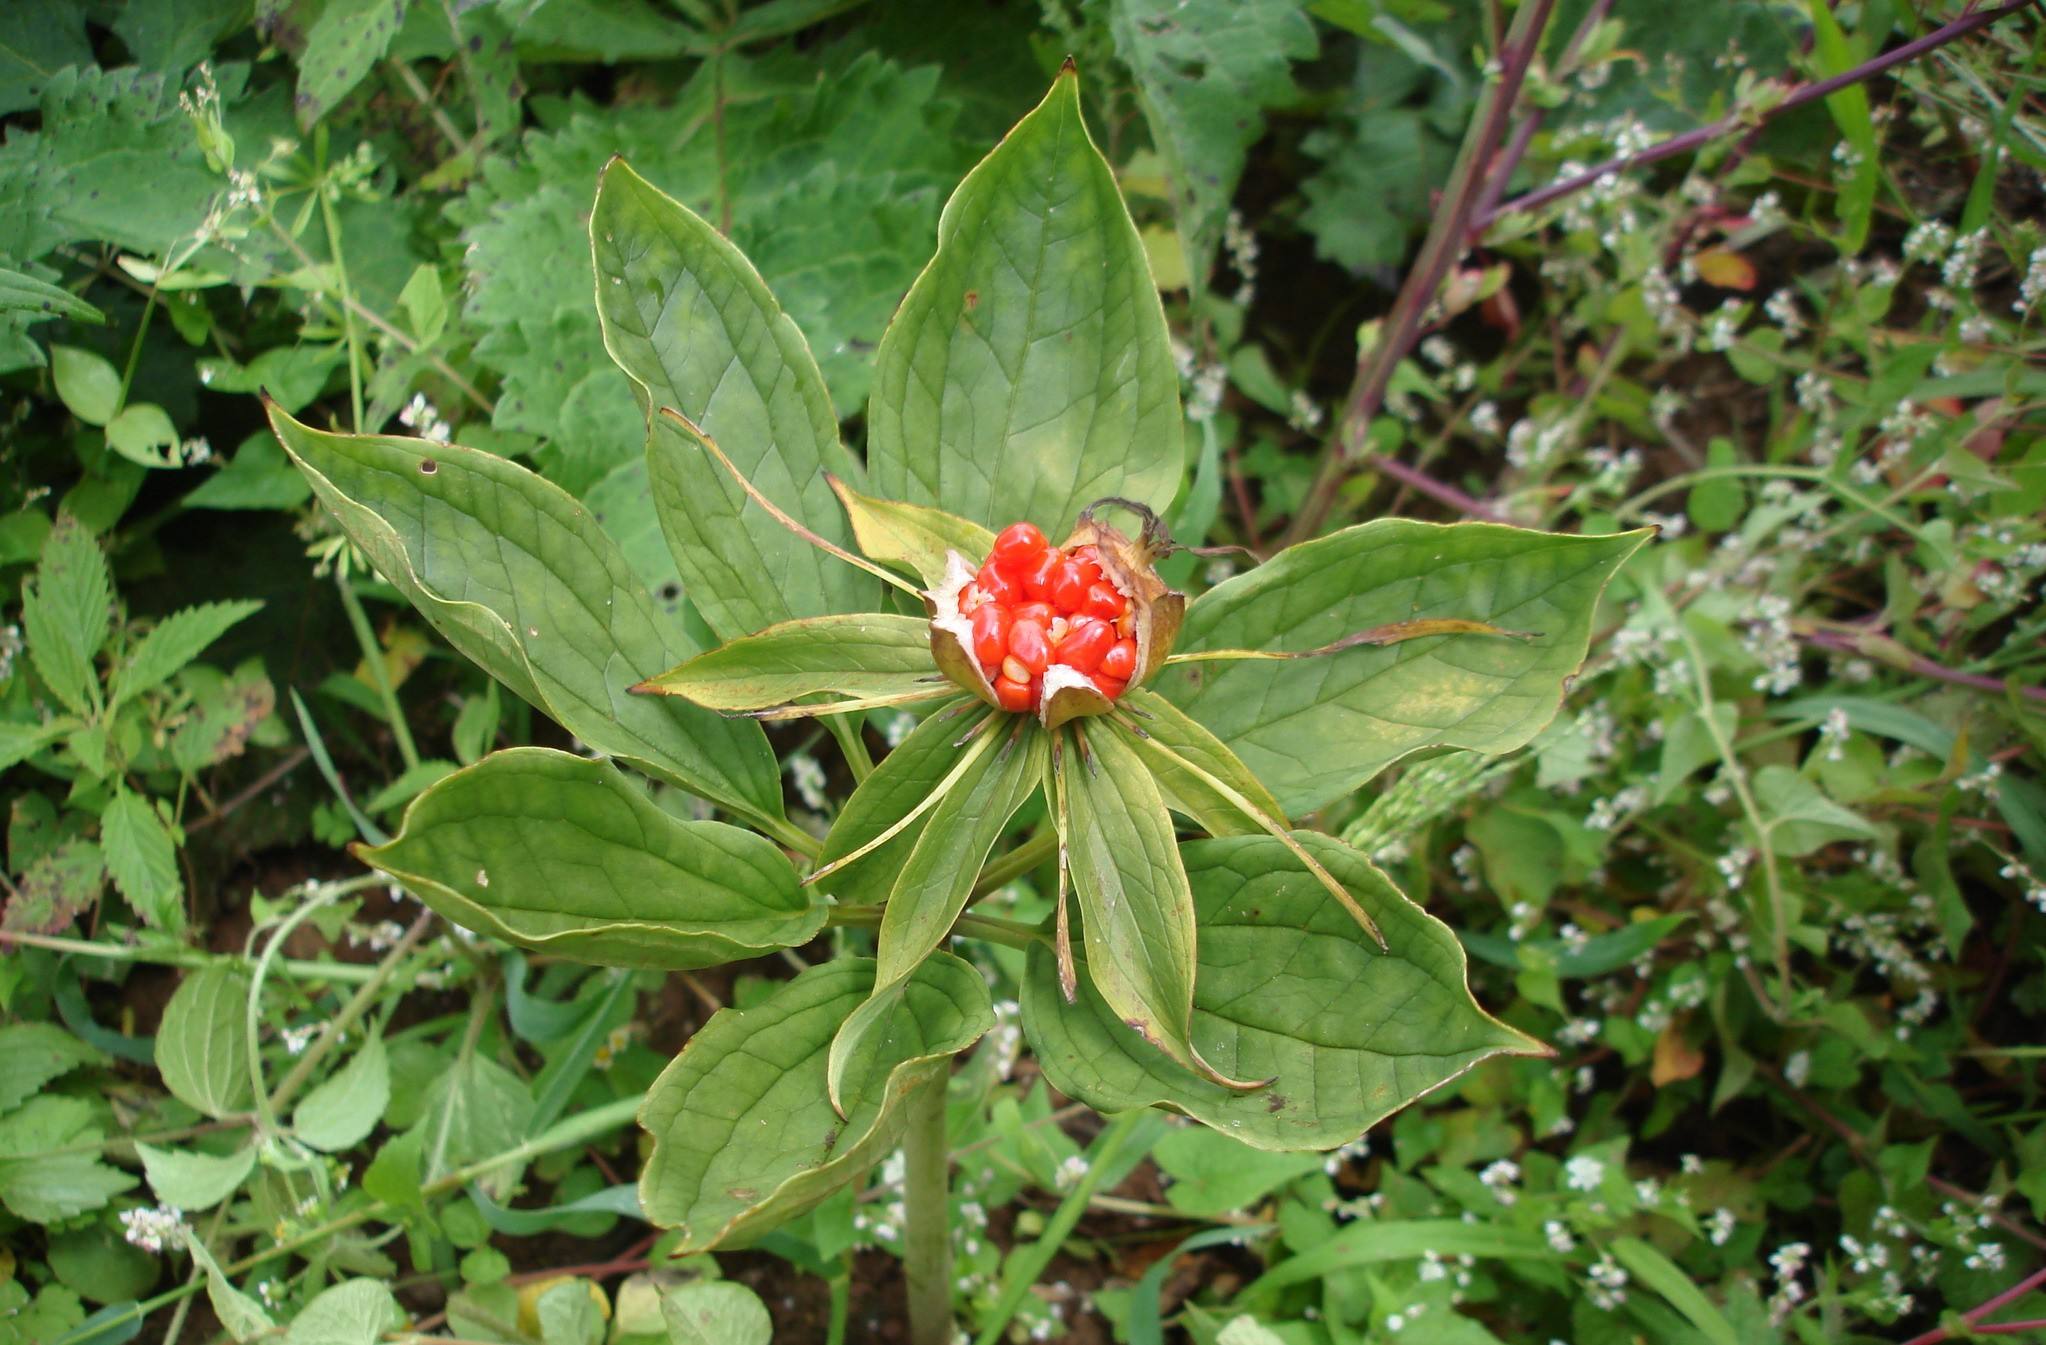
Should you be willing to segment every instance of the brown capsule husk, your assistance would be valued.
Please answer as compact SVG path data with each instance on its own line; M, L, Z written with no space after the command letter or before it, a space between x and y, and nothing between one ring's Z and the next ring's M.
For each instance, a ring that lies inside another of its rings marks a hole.
M1102 573L1132 603L1132 636L1137 646L1137 667L1127 685L1139 686L1164 667L1185 614L1186 596L1168 587L1154 569L1155 552L1148 538L1135 541L1109 525L1084 515L1061 549L1094 546ZM960 595L977 574L977 566L955 551L948 554L945 581L924 595L931 618L931 648L938 667L953 681L990 704L998 704L992 685L973 656L970 617L958 610ZM1077 718L1108 714L1115 706L1084 673L1055 664L1046 673L1038 716L1046 729L1055 729Z

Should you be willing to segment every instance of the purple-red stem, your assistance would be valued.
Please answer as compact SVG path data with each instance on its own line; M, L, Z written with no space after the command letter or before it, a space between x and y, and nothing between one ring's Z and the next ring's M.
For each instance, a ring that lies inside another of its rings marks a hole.
M1362 439L1381 403L1395 369L1414 344L1428 308L1447 273L1464 249L1467 229L1529 69L1538 51L1556 0L1528 0L1520 8L1498 54L1501 76L1487 91L1461 150L1433 223L1372 347L1361 355L1356 375L1316 478L1288 532L1290 541L1304 540L1320 527L1352 465L1364 455Z
M2021 1322L1996 1325L1977 1325L1979 1320L2046 1283L2046 1268L2034 1273L2010 1288L1963 1314L1964 1320L1979 1333L1994 1334L2011 1334L2021 1330L2038 1328L2041 1322ZM1935 1345L1953 1338L1947 1327L1937 1327L1913 1338L1904 1345Z
M1906 670L1914 675L1958 685L2001 693L2008 686L2004 680L1982 674L1969 673L1949 668L1928 658L1914 654L1908 656ZM1799 638L1809 644L1837 652L1864 654L1853 636L1831 630L1816 630L1800 633ZM2019 686L2019 694L2046 703L2046 687Z
M1382 455L1368 454L1361 460L1364 466L1381 473L1438 502L1467 515L1491 521L1498 521L1501 517L1493 508L1460 490L1437 480L1418 469Z
M1607 174L1630 169L1695 150L1730 132L1763 124L1787 112L1910 61L2022 9L2036 6L2040 0L2010 0L1996 8L1971 11L1935 30L1832 77L1795 86L1775 107L1753 114L1737 110L1709 124L1672 137L1632 155L1617 156L1485 211L1472 224L1475 236L1510 213L1535 209L1593 184Z

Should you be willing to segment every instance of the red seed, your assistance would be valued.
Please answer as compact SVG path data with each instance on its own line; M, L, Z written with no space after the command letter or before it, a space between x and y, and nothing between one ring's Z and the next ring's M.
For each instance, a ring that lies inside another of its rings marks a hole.
M1052 575L1064 558L1058 548L1047 548L1035 561L1016 571L1023 598L1032 601L1043 601L1049 597Z
M997 678L992 685L1001 709L1013 712L1023 712L1031 709L1034 698L1033 686L1029 683L1013 681L1007 678Z
M1084 614L1112 621L1123 615L1128 606L1127 599L1112 585L1104 581L1093 585L1088 588L1078 610Z
M1136 669L1137 652L1134 640L1129 638L1119 639L1102 657L1099 667L1100 674L1108 678L1126 682Z
M993 603L985 603L972 613L972 637L974 654L984 669L991 670L1000 663L1006 651L1008 632L1013 622L1008 609Z
M1059 564L1053 572L1049 588L1051 600L1054 606L1061 611L1072 612L1080 609L1087 595L1089 586L1085 567L1077 560L1069 558Z
M1065 639L1054 646L1052 660L1085 673L1093 673L1100 665L1103 658L1114 645L1116 638L1112 624L1085 616L1076 619Z
M1002 568L1014 571L1029 566L1049 546L1046 537L1035 525L1027 522L1018 522L1010 525L997 536L990 553L990 560Z
M1050 662L1050 650L1044 626L1034 620L1018 619L1013 622L1009 633L1008 652L1033 675L1040 675Z
M1097 673L1092 679L1096 687L1111 701L1118 699L1123 693L1127 685L1126 680L1113 678Z
M1011 607L1011 615L1016 620L1032 620L1048 629L1056 615L1051 605L1046 602L1020 602Z
M1017 584L1010 576L1000 571L992 561L982 566L976 577L975 582L986 596L995 603L1006 606L1015 603L1021 596Z

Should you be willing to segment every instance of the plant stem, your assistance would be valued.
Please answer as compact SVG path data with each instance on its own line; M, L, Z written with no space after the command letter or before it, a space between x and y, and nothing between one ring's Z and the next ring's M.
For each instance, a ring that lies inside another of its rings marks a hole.
M941 1068L909 1098L905 1139L905 1270L912 1345L951 1345L954 1327L951 1306L951 1254L949 1220L949 1156L946 1115L948 1072Z
M361 336L356 323L353 293L343 252L340 225L327 188L325 159L326 131L322 124L320 137L322 168L321 179L314 185L340 290L345 337L348 346L351 401L351 430L359 435L363 430L364 413L362 365L365 357Z
M2035 7L2037 0L2013 0L1996 8L1973 10L1932 32L1829 78L1799 85L1767 110L1738 108L1714 122L1657 143L1635 154L1616 156L1576 174L1485 210L1472 223L1473 234L1481 234L1500 218L1517 211L1532 210L1595 183L1604 176L1689 152L1725 135L1752 130L1792 110L1912 60L2023 9Z
M348 1028L368 1010L401 961L411 952L432 925L434 912L422 909L421 914L376 967L374 974L359 987L351 998L325 1026L320 1036L300 1057L269 1098L273 1114L282 1114L286 1106L311 1075L321 1060L341 1038Z
M1355 377L1323 456L1320 470L1286 535L1290 544L1313 536L1326 518L1344 481L1364 454L1371 422L1379 409L1396 368L1415 343L1443 280L1468 245L1472 215L1486 190L1495 159L1528 72L1537 56L1555 0L1524 0L1496 54L1500 72L1481 97L1421 249L1371 347L1361 353Z
M408 770L418 767L420 758L395 690L383 649L350 582L337 568L337 588L351 626L361 648L374 685L378 691L401 758Z
M94 943L89 941L11 931L0 931L0 946L32 947L75 956L101 958L109 961L196 968L224 965L246 968L254 959L239 954L210 952L187 947L141 947ZM377 969L369 965L321 960L280 959L273 963L272 971L292 978L346 984L359 984L373 979Z

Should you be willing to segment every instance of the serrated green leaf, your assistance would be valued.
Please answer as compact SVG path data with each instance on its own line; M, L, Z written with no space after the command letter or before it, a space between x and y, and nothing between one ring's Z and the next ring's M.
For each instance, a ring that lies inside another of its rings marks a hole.
M31 320L59 317L105 325L107 318L103 312L62 287L8 267L0 267L0 312L20 312L32 315ZM5 40L0 40L0 53L6 50Z
M1190 1040L1196 941L1194 904L1165 802L1144 763L1119 734L1079 720L1074 737L1088 748L1084 757L1071 739L1065 745L1063 838L1083 927L1086 968L1083 976L1118 1021L1183 1067L1207 1077L1214 1075Z
M662 1319L666 1326L670 1345L771 1345L772 1322L764 1304L753 1290L735 1281L695 1281L666 1291L660 1301Z
M1446 745L1498 754L1524 745L1554 717L1565 686L1584 660L1598 599L1612 576L1648 533L1583 538L1480 523L1440 525L1385 518L1299 545L1203 594L1188 607L1178 649L1310 650L1356 632L1408 620L1467 619L1537 634L1527 641L1476 635L1433 636L1310 659L1186 665L1166 669L1153 685L1233 750L1293 817L1314 811L1362 784L1390 762L1423 747Z
M62 1147L99 1140L100 1132L93 1122L93 1105L79 1098L45 1095L31 1099L20 1108L0 1118L0 1202L17 1217L36 1223L55 1223L104 1206L111 1197L138 1184L133 1176L102 1163L94 1152L56 1153Z
M78 720L69 716L61 716L35 723L0 722L0 770L4 770L33 755L47 745L82 727Z
M1198 971L1194 980L1193 1043L1219 1071L1241 1077L1274 1080L1266 1089L1245 1093L1224 1089L1182 1068L1122 1026L1082 973L1078 1004L1064 1003L1050 950L1033 950L1022 997L1024 1027L1051 1083L1106 1113L1153 1104L1175 1109L1260 1149L1328 1149L1354 1139L1379 1120L1495 1054L1538 1050L1530 1040L1486 1015L1468 993L1464 954L1450 930L1402 896L1365 858L1329 837L1297 831L1301 840L1372 916L1387 940L1383 952L1277 839L1261 835L1192 842L1182 846L1200 932Z
M211 1117L225 1117L246 1109L251 1093L246 1017L250 980L238 970L214 965L186 976L166 1006L155 1041L155 1061L167 1088L177 1098Z
M529 472L487 453L415 440L322 433L271 407L272 423L286 449L308 474L322 500L382 572L455 647L597 750L759 819L782 817L779 773L758 725L731 722L675 698L631 697L626 688L673 666L697 649L654 605L612 542L569 495Z
M996 534L984 526L934 508L863 495L841 481L833 481L833 487L844 507L859 551L871 560L912 570L932 589L946 579L948 552L957 551L971 563L977 563L990 554Z
M1169 334L1143 249L1110 169L1083 127L1076 72L1066 69L1046 97L959 186L941 216L937 252L904 300L881 343L869 416L868 461L873 488L884 497L935 506L994 528L1024 518L1062 536L1084 506L1108 494L1135 499L1163 512L1177 491L1183 471L1183 434Z
M1050 739L1031 720L1016 718L1020 737L982 755L952 784L944 797L935 805L890 889L879 929L874 990L868 1000L849 1017L833 1041L828 1061L827 1086L832 1098L843 1102L845 1073L866 1033L889 1017L910 975L943 941L963 910L990 852L1017 811L1037 792L1046 770ZM990 733L1009 734L1009 725L998 723Z
M72 514L62 512L44 541L34 581L22 590L23 624L28 653L42 679L68 708L81 715L97 704L99 693L94 661L105 641L111 624L112 587L106 559L97 541Z
M52 1023L18 1023L0 1027L0 1113L6 1113L41 1090L48 1083L78 1068L106 1063L106 1054Z
M477 358L505 376L494 423L545 437L538 459L547 474L579 495L623 462L633 462L645 500L644 427L627 380L604 354L595 310L588 235L589 185L615 154L705 219L730 220L730 234L810 342L841 418L865 406L875 345L902 294L925 260L942 193L972 160L952 129L954 105L939 93L937 66L908 71L852 43L706 61L671 102L572 107L556 130L530 134L511 152L485 161L481 180L454 210L474 249L467 317L484 333ZM564 3L553 0L519 25L522 43ZM677 132L709 126L716 117L724 137Z
M99 899L108 876L101 849L89 840L73 837L32 861L20 876L8 900L0 926L15 932L57 934L70 927L78 915L91 908Z
M379 1345L385 1333L404 1325L405 1316L389 1289L376 1280L354 1279L334 1285L313 1298L291 1323L284 1338L287 1345Z
M187 1212L210 1209L234 1193L253 1169L257 1155L255 1147L246 1145L225 1156L218 1156L187 1150L169 1149L138 1142L135 1147L141 1158L150 1187L162 1203Z
M305 47L299 58L299 77L294 104L300 126L309 129L358 85L388 49L404 21L411 0L329 0L306 34Z
M175 931L184 925L182 876L178 866L175 841L150 800L122 789L107 805L101 817L100 850L107 869L120 893L146 924Z
M384 846L357 851L362 860L399 878L430 906L454 922L528 949L609 965L684 969L713 965L804 943L822 926L823 912L800 886L783 852L759 835L720 822L681 822L652 803L643 791L607 764L538 747L496 752L427 790L408 808L400 834Z
M844 1119L835 1114L826 1095L826 1055L836 1028L872 989L874 964L865 958L845 958L811 967L749 1010L720 1009L650 1088L640 1118L655 1142L641 1176L641 1200L650 1221L683 1230L677 1254L749 1239L814 1206L884 1156L900 1138L908 1094L949 1069L949 1060L993 1025L992 1005L981 973L950 954L936 953L915 972L895 1013L867 1034L846 1073Z
M1118 54L1135 76L1153 139L1166 157L1179 228L1194 275L1205 277L1249 149L1265 134L1264 109L1296 96L1290 64L1315 57L1318 47L1314 26L1299 0L1115 0L1109 9L1109 28Z
M226 631L262 608L262 601L248 600L204 604L175 612L166 617L140 641L113 679L111 702L114 707L164 682L206 649Z
M802 334L743 255L713 227L616 160L604 172L589 226L604 347L631 379L646 415L672 407L716 441L750 483L807 527L843 547L852 539L824 474L857 479L858 465L841 444L829 394ZM647 432L648 478L651 494L689 597L715 632L725 641L792 618L868 610L876 603L873 580L795 536L752 500L728 471L678 428L658 423Z
M292 1113L294 1136L309 1147L331 1153L346 1151L365 1139L382 1119L390 1097L391 1087L388 1057L381 1034L371 1034L344 1066L304 1096Z
M67 0L18 0L0 11L0 116L34 107L51 72L70 66L88 65L93 59L92 48L85 29L86 15Z
M732 640L644 683L645 691L679 696L718 712L743 712L787 704L804 697L829 693L852 697L947 693L951 686L936 670L930 647L930 627L926 619L877 612L790 620Z
M1127 691L1122 704L1144 715L1138 722L1143 736L1131 738L1130 746L1144 760L1168 808L1192 819L1212 837L1258 833L1263 829L1206 782L1172 758L1174 754L1217 776L1273 819L1284 822L1285 813L1254 774L1220 740L1170 702L1146 689Z

